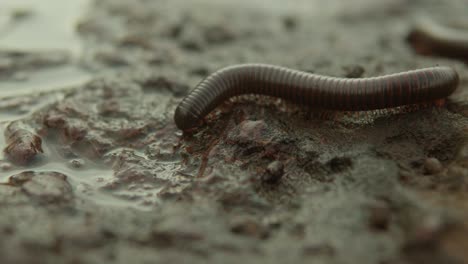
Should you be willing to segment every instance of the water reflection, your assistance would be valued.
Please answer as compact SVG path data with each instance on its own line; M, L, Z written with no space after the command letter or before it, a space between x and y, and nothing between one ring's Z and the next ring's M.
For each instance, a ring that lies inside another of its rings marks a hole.
M2 0L0 4L0 26L2 34L0 36L0 49L9 50L25 50L29 51L38 50L52 50L65 49L78 57L81 47L80 43L75 33L75 24L88 4L89 0L49 0L45 1L29 0Z
M8 162L3 151L0 152L0 183L7 183L10 177L25 171L44 172L58 172L66 175L69 182L73 187L75 195L82 198L97 204L109 206L130 207L149 210L145 206L137 204L128 199L123 199L117 195L105 191L105 186L114 181L115 179L113 170L102 164L88 160L68 158L59 153L57 146L51 144L47 139L43 139L43 148L46 155L42 156L27 167L18 167L13 165ZM0 122L0 132L3 134L0 137L0 146L2 151L6 144L3 132L8 124L5 122Z
M40 93L49 92L60 89L64 89L76 86L84 83L90 80L91 76L89 73L75 66L69 65L66 66L43 70L30 73L23 80L15 81L11 80L0 82L0 98L3 98L22 95L29 95L33 93Z
M0 81L0 182L5 184L10 176L29 170L37 172L55 171L65 174L72 185L76 194L81 197L85 197L99 204L125 206L135 206L133 202L123 200L100 191L101 187L114 179L113 171L105 166L89 161L80 161L81 165L76 167L76 161L60 156L53 146L49 146L47 140L43 140L43 147L47 155L27 167L19 167L9 164L3 151L6 145L3 133L9 122L29 117L32 113L45 106L63 98L62 90L76 87L90 80L92 75L80 67L77 62L81 53L81 43L75 31L75 25L86 8L89 0L49 0L45 1L29 0L1 0L0 5L0 49L8 58L8 54L20 54L24 57L33 54L49 54L53 55L54 51L69 54L69 58L56 64L42 65L33 62L29 65L18 63L15 57L11 58L14 66L8 65L13 74L3 76Z

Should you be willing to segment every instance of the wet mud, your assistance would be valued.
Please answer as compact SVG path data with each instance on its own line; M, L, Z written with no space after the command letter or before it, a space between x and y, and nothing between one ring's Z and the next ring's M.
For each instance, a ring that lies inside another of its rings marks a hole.
M414 19L424 13L445 24L464 15L464 1L421 1L387 0L378 2L365 0L343 1L294 1L289 4L277 0L232 2L208 0L187 1L101 0L88 3L73 28L81 47L79 53L65 46L57 52L49 50L15 52L0 46L0 115L2 128L0 165L0 263L110 263L239 263L438 263L467 263L468 202L468 66L458 59L419 55L406 40ZM308 109L270 99L252 97L224 104L206 118L203 125L189 133L178 130L173 121L174 110L183 97L206 75L224 66L248 62L270 63L326 75L351 78L368 77L438 65L455 67L460 76L459 88L442 107L431 105L387 111L362 112L344 116L333 113L313 113ZM34 88L34 76L48 72L40 88Z

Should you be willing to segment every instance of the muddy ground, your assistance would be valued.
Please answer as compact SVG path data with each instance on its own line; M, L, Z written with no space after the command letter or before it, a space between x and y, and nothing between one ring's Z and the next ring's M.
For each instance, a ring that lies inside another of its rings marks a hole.
M0 110L5 137L0 142L3 150L0 173L0 263L383 263L468 263L468 110L467 106L468 66L457 60L416 54L405 40L415 17L428 14L437 21L468 29L465 1L356 0L352 1L245 1L95 0L86 10L74 28L82 47L78 55L66 49L30 51L0 50L0 89L10 89L0 100ZM199 80L219 67L246 62L272 63L321 74L344 77L367 77L437 65L448 65L458 70L461 80L459 88L443 107L422 107L411 111L362 113L346 118L334 114L316 115L305 109L270 101L257 104L254 99L223 105L195 133L185 134L176 128L172 118L176 105ZM63 89L48 89L46 81L40 93L10 94L26 80L34 80L36 72L51 69L63 77L60 70L71 68L75 79L78 68L91 77L91 81ZM11 16L20 22L30 13L17 11Z

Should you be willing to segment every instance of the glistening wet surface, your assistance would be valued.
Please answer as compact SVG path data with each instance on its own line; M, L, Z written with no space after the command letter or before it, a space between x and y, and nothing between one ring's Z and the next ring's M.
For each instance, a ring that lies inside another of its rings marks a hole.
M467 238L466 191L468 186L466 97L459 93L452 95L448 106L415 108L411 111L373 112L343 119L317 117L304 108L252 97L243 101L223 104L192 133L182 133L173 122L174 109L191 88L212 72L227 65L250 62L271 63L324 75L353 78L376 76L436 65L447 65L457 69L461 78L460 90L467 90L467 66L458 60L416 54L405 40L415 13L425 12L441 19L465 15L459 0L438 1L372 0L331 1L297 1L141 0L95 0L83 11L80 2L53 0L21 5L22 1L10 1L14 7L0 11L0 27L6 34L0 54L0 119L4 137L0 137L0 146L6 150L0 154L0 263L239 263L465 263ZM27 32L49 24L43 34L57 34L34 43L26 40L38 36ZM14 38L24 43L15 47Z
M21 79L4 81L0 81L1 86L0 91L0 99L3 99L38 94L44 94L63 89L67 89L77 87L85 83L91 79L91 74L84 70L72 65L67 65L63 66L55 67L49 69L41 70L22 74Z
M81 43L76 34L75 28L78 20L89 5L90 0L73 0L69 1L49 0L45 3L43 1L27 0L3 0L1 4L0 19L0 48L3 50L26 51L31 52L42 50L65 50L75 56L79 57L82 49Z
M80 67L77 60L81 55L82 46L75 29L79 19L89 4L88 0L60 1L49 1L45 4L41 2L28 0L6 0L1 2L0 24L0 98L11 97L22 95L38 93L60 89L84 83L91 79L91 74Z
M91 79L92 74L79 65L78 60L81 55L82 46L75 29L79 19L90 3L86 0L62 1L51 1L43 2L23 0L5 0L0 5L0 117L2 136L0 142L0 146L2 150L7 146L3 134L6 126L11 122L26 118L39 110L64 98L64 91L81 86ZM112 195L106 195L99 191L100 187L112 179L113 172L110 168L87 161L85 165L83 160L65 159L51 148L47 147L47 141L42 141L45 152L43 156L27 167L16 167L7 161L4 152L0 153L2 166L0 176L2 182L7 183L10 176L27 171L42 172L58 172L68 176L77 193L101 203L126 206L125 200L119 199L112 199Z

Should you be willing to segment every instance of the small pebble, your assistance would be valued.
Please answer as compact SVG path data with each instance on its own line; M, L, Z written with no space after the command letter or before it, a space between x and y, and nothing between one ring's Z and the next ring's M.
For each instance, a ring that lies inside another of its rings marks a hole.
M69 165L73 168L80 168L84 166L84 161L81 159L73 159L69 161Z
M32 199L39 202L49 204L56 204L64 202L71 202L73 199L73 189L69 183L66 175L56 172L42 172L26 171L18 174L14 175L9 178L9 184L16 186L21 186L22 191Z
M270 139L265 137L268 126L264 120L246 120L239 124L239 129L236 134L232 133L236 136L231 137L234 142L242 143L263 144Z
M10 163L6 161L0 161L0 170L3 171L7 171L11 169L12 169L13 165Z
M256 221L253 219L245 219L241 218L239 219L235 219L231 224L231 229L230 227L231 232L235 234L240 235L251 237L254 237L263 239L268 237L268 231L261 225Z
M283 25L288 31L292 31L293 30L298 26L298 22L296 18L292 16L287 16L283 17Z
M8 180L9 184L13 186L20 186L26 182L32 179L36 174L32 171L24 171L24 172L11 176Z
M359 65L349 65L351 66L346 66L342 68L345 70L345 76L348 78L358 78L362 77L365 71L363 67Z
M13 163L20 165L27 165L31 162L41 153L43 153L42 146L42 139L35 134L25 129L21 129L15 130L13 128L13 132L8 136L6 141L8 145L4 150L7 158Z
M334 157L327 163L330 167L330 169L334 172L339 172L343 171L348 168L352 167L353 163L351 159L348 157Z
M428 218L422 219L418 225L414 227L414 229L410 231L410 234L406 242L403 247L403 251L406 253L417 252L422 249L427 249L432 250L437 247L440 237L443 233L449 227L449 223L437 216L429 216Z
M198 66L194 68L189 72L192 74L198 75L201 76L207 76L210 72L208 68L202 66Z
M231 41L235 39L236 36L234 34L229 28L219 25L215 25L217 26L212 26L205 29L204 36L206 43L211 44L223 44Z
M33 11L29 9L25 9L19 8L12 11L11 16L14 20L22 20L31 17L33 15Z
M194 36L196 35L192 36L185 36L181 38L180 43L181 47L187 51L198 52L202 51L204 48L205 44L202 39L198 36Z
M425 171L429 174L436 174L442 171L443 167L439 160L436 158L428 158L424 161L424 165Z
M269 184L274 184L280 181L284 173L284 166L281 162L277 161L273 161L267 166L266 173L262 176L262 181Z
M377 231L383 231L387 230L391 219L391 213L390 209L387 205L383 204L378 204L380 205L375 205L370 208L370 210L369 223L371 228Z
M406 170L400 170L399 173L399 180L403 182L409 182L411 178L412 179L414 175L410 171Z

